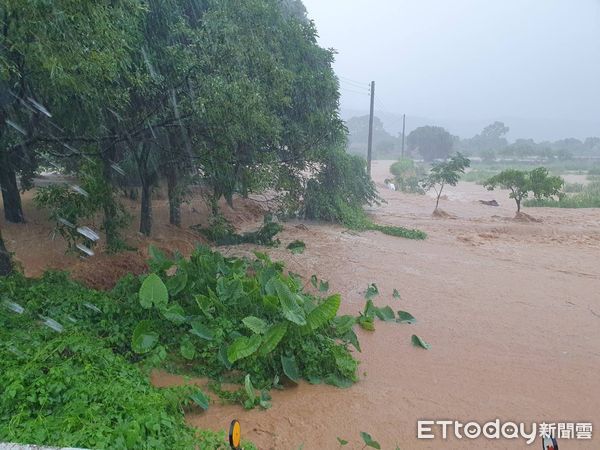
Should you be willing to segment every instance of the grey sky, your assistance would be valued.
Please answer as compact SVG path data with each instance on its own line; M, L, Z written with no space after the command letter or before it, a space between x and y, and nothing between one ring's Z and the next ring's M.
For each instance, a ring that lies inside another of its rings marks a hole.
M339 52L335 68L339 76L367 83L373 79L377 82L378 109L420 117L476 123L497 119L522 121L539 125L547 118L549 127L566 118L563 133L600 135L600 107L600 0L304 0L310 18L315 20L320 36L321 45L334 48ZM363 91L351 82L342 81L342 109L348 111L367 111L369 97L351 91ZM552 132L558 130L549 130L548 138L555 137ZM533 137L542 138L538 129Z

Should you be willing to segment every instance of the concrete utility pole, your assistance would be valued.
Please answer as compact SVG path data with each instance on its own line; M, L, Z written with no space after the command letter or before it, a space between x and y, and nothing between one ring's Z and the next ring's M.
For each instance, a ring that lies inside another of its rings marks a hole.
M403 114L403 119L402 138L402 151L401 155L403 159L405 155L405 132L406 116L407 115Z
M371 86L370 115L369 124L368 147L367 159L368 165L368 172L369 178L371 175L372 148L373 131L374 111L375 81L371 81Z

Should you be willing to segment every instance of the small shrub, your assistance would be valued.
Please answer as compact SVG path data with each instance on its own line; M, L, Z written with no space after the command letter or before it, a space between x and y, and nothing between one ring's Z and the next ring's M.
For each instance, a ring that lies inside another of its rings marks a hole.
M423 194L425 193L420 184L421 180L425 177L425 171L422 166L416 165L412 159L407 158L403 158L392 164L390 171L394 176L394 182L398 190L407 193L412 193Z

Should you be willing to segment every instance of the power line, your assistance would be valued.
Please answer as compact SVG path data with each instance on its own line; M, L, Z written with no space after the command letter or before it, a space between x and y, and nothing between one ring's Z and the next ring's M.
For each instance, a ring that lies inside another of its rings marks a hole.
M350 84L354 84L358 86L359 87L369 88L371 83L354 80L350 78L338 75L338 79L340 79L340 81L343 81Z
M340 86L340 89L346 92L350 92L361 95L369 96L370 94L367 92L363 92Z

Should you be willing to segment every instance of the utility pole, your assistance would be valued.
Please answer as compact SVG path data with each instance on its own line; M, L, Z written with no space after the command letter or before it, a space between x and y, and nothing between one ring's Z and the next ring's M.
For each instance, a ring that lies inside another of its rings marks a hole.
M368 150L367 154L368 170L368 174L370 178L371 176L372 147L373 131L374 111L375 81L371 81L371 87L370 91L371 95L370 106L369 132L368 137Z
M403 119L402 138L402 151L401 155L403 159L405 155L405 132L406 116L407 115L403 114Z

